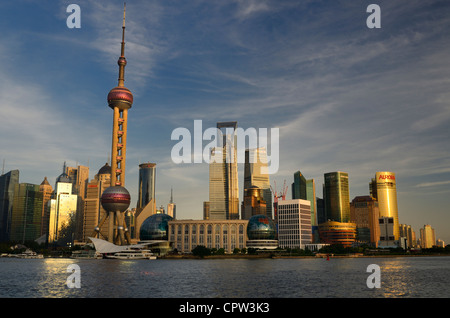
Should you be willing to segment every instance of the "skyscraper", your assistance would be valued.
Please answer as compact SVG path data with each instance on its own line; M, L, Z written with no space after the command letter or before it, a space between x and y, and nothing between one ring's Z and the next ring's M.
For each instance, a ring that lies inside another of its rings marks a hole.
M324 202L325 212L327 219L337 222L341 222L345 223L349 222L350 216L349 184L348 175L346 172L341 172L340 171L336 172L324 173Z
M43 200L41 225L41 231L40 236L45 235L46 239L49 230L49 226L50 210L49 202L51 198L53 192L53 188L52 187L49 183L47 179L47 177L45 177L39 187L39 191L41 191L43 196Z
M420 234L421 248L432 248L436 243L435 231L429 224L422 226L424 227L420 229Z
M139 173L138 196L138 200L136 208L135 217L135 228L136 238L138 238L140 234L140 228L143 222L150 216L156 213L155 191L156 177L156 163L144 163L139 165Z
M271 219L273 218L272 207L272 193L270 187L270 183L268 171L268 166L266 149L263 147L259 148L245 150L244 182L244 198L246 190L252 188L250 187L255 186L261 189L263 199L266 205L266 209L264 215ZM240 217L244 219L243 215ZM243 214L243 211L240 212Z
M303 174L299 171L298 171L294 173L294 181L292 184L292 199L299 199L306 200L307 196L306 189L306 179Z
M357 234L357 238L359 242L372 243L377 248L380 234L380 230L378 222L379 218L379 214L378 203L375 199L370 196L356 196L350 204L350 216L351 222L356 224Z
M139 165L139 173L138 196L138 200L136 208L138 209L143 208L153 200L154 203L155 199L155 192L156 170L156 163L144 163Z
M267 215L266 211L267 207L266 201L264 199L262 189L256 186L252 186L245 189L244 194L243 200L241 208L241 219L249 220L253 216L258 215L262 215L266 216L270 219L273 219Z
M278 243L280 248L299 248L304 249L306 244L312 243L312 233L310 209L310 202L306 200L296 199L291 200L284 200L278 201L277 213L278 217Z
M15 183L11 220L10 240L24 243L26 241L35 240L40 237L41 218L42 208L42 192L39 191L39 185L37 185L26 183Z
M61 230L66 227L72 222L75 222L75 220L77 209L77 195L72 194L72 183L67 175L64 171L56 180L55 189L52 199L50 201L50 210L48 243L54 243L61 239Z
M219 146L211 149L211 162L209 165L209 193L210 211L209 220L239 219L238 173L237 166L237 146L235 132L237 126L237 122L220 122L216 124L219 131L223 128L227 128L222 140L218 135Z
M393 228L395 241L399 239L399 229L398 208L397 203L396 182L395 173L391 172L376 172L375 178L372 178L371 183L369 184L371 196L375 198L378 202L380 217L381 218L385 217L389 218L393 218Z
M167 214L173 218L176 219L176 205L173 200L173 189L171 189L171 195L170 200L168 204L167 210Z
M10 231L11 223L11 217L13 204L14 194L15 185L19 183L19 170L13 170L0 176L0 241L5 241L9 240Z

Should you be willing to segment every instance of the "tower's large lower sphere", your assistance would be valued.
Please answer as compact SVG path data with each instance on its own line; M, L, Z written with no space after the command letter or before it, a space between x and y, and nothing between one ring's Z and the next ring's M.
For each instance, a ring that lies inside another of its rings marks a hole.
M106 189L103 193L101 199L101 203L104 209L109 212L125 212L128 208L130 204L130 195L127 189L121 186L113 186Z

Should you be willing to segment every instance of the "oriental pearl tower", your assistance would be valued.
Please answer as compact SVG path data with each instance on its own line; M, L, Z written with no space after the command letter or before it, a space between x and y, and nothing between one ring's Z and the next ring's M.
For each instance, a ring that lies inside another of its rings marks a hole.
M126 7L124 3L121 50L121 54L118 60L119 72L118 85L109 92L107 99L109 107L113 109L112 149L111 154L111 186L104 191L101 197L101 203L107 213L102 220L96 229L97 233L108 218L108 241L116 244L123 245L130 242L128 230L124 228L125 224L124 219L124 213L128 208L130 204L130 195L128 191L125 187L125 165L126 153L127 121L128 109L132 108L133 98L131 91L124 86L124 80L125 67L127 63L125 56L125 15Z

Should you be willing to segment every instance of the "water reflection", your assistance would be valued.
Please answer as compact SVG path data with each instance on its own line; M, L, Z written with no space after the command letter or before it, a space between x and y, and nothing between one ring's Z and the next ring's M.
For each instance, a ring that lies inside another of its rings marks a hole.
M337 259L271 259L249 260L167 260L145 261L46 259L0 259L0 297L100 297L104 298L125 297L169 297L187 297L191 298L212 297L241 297L245 298L264 297L270 298L331 297L448 297L450 293L450 257L423 258L383 258ZM366 281L369 275L366 270L369 264L378 264L381 270L381 288L367 288ZM74 263L80 267L81 275L81 288L68 288L66 284L68 275L67 266Z

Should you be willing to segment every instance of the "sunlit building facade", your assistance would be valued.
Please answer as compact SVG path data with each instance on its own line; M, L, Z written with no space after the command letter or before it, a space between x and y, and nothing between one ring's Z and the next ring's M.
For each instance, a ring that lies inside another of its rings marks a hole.
M420 229L420 234L421 248L432 248L436 243L435 231L434 230L429 224L422 226L424 227Z
M350 221L356 224L357 232L357 238L358 242L363 243L372 244L377 247L380 235L378 222L379 218L378 202L370 196L356 196L350 204Z
M273 218L272 205L272 193L270 187L270 182L268 170L268 161L267 157L266 148L262 147L260 148L246 149L245 152L244 179L244 198L246 190L251 188L253 186L260 188L263 199L266 204L266 208L264 214L269 218ZM242 214L240 218L245 218ZM245 219L249 219L246 216Z
M55 190L50 201L50 211L49 224L48 243L56 243L61 237L60 233L63 228L68 226L72 222L76 221L77 203L78 199L76 194L72 194L72 184L66 173L61 174L56 181Z
M370 187L370 194L378 201L380 218L383 217L393 218L393 228L395 240L399 240L399 227L398 208L397 201L396 180L395 173L391 172L376 172L376 176L371 180Z
M103 166L102 166L92 180L88 183L86 191L86 197L84 201L83 230L83 236L82 238L84 242L89 242L89 237L95 237L104 239L107 237L109 224L105 222L105 223L98 233L96 229L100 221L107 213L102 206L100 201L101 196L105 189L111 186L111 166L107 163Z
M340 244L345 247L351 247L356 240L356 223L345 222L327 221L327 222L319 224L319 230L320 242L324 244Z

